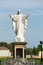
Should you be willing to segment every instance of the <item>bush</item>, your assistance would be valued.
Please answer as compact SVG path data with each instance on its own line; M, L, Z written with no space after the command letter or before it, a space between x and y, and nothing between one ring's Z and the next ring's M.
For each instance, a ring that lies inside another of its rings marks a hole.
M1 65L2 60L0 60L0 65Z

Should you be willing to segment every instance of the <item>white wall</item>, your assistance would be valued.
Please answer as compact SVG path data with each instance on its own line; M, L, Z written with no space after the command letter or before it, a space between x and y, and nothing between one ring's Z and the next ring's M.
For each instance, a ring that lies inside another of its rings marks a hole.
M8 50L0 50L0 56L11 56L11 52Z
M41 58L41 52L40 50L38 55L32 55L32 58ZM26 58L31 58L31 55L26 55ZM43 57L43 50L42 52L42 59Z
M41 58L41 51L39 51L39 58ZM43 56L43 50L42 52L42 58Z

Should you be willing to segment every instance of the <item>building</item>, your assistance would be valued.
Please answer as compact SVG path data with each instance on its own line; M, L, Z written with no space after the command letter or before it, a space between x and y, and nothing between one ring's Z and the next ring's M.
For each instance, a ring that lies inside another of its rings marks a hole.
M41 58L41 51L39 51L39 58ZM42 59L43 57L43 50L42 52Z
M0 57L11 57L11 54L10 50L5 47L0 47Z

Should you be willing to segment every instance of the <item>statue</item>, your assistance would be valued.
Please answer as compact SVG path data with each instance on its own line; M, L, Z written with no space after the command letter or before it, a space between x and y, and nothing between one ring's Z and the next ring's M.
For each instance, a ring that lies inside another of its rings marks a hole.
M19 10L16 15L9 15L12 20L13 28L14 31L16 35L15 40L17 42L24 42L25 41L24 37L24 33L26 30L27 25L27 21L28 15L27 16L23 15L21 11Z

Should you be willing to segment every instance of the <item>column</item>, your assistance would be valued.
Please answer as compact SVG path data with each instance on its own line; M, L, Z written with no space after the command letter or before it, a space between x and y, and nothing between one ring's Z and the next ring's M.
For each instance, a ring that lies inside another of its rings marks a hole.
M23 60L24 58L24 47L23 49Z
M15 59L16 57L16 47L15 49Z

